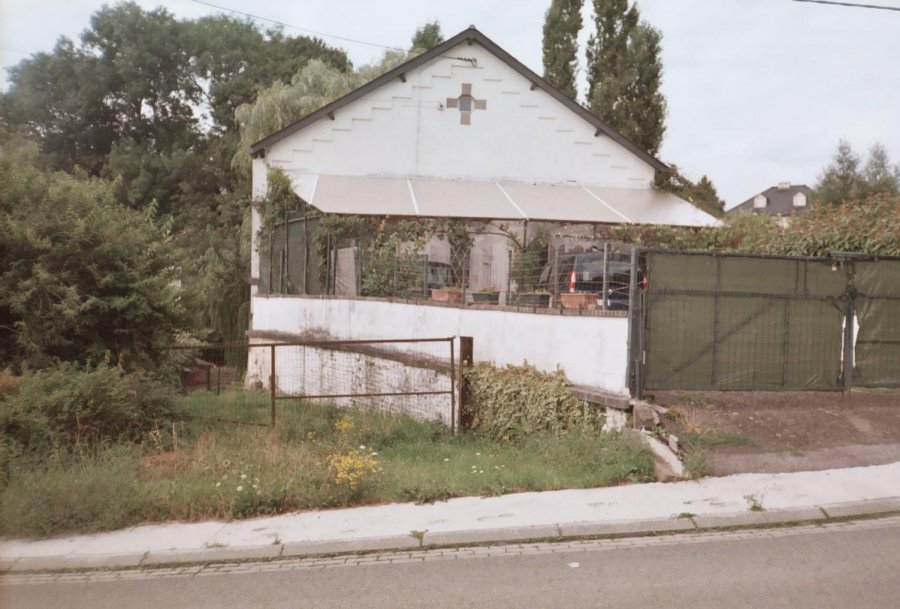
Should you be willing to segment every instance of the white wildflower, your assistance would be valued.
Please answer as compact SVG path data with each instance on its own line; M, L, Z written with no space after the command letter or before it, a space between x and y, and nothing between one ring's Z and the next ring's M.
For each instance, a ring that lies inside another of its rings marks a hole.
M243 486L239 485L236 489L237 492L241 492L243 490Z

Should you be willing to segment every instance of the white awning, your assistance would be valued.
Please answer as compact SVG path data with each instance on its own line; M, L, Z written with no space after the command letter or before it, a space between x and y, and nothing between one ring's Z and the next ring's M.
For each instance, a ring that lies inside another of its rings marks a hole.
M697 227L719 225L718 220L671 193L654 189L611 188L591 186L557 185L410 178L342 176L319 174L304 174L294 179L294 187L299 196L323 212L341 214L469 218L475 219L552 221L559 222L660 224Z

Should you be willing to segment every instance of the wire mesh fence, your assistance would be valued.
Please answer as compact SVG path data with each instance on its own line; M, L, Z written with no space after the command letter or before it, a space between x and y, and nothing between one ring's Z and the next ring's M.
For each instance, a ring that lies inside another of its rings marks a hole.
M219 343L172 346L169 350L181 371L178 381L179 401L184 407L186 415L204 420L255 425L271 425L271 400L263 387L250 381L248 377L248 361L258 349L248 343Z
M649 389L782 390L843 390L853 386L897 386L900 382L900 261L858 261L850 259L769 258L737 255L648 252L644 255L648 284L643 300L642 350L638 372L642 386Z
M244 344L235 343L171 347L181 364L180 392L188 415L204 419L250 425L275 425L284 409L299 409L309 401L325 402L339 406L406 414L424 420L439 420L452 427L456 426L458 399L456 372L459 368L460 345L471 345L471 339L431 338L382 340L269 342L260 339Z
M472 305L505 306L534 309L548 308L581 310L626 311L629 306L631 263L631 247L611 242L593 240L588 248L578 243L549 246L539 233L527 239L527 230L499 232L480 227L469 234L463 245L453 243L436 233L414 242L394 241L387 247L370 239L351 239L315 238L321 224L316 218L297 218L274 227L267 239L261 239L259 294L307 294L386 298L464 307Z

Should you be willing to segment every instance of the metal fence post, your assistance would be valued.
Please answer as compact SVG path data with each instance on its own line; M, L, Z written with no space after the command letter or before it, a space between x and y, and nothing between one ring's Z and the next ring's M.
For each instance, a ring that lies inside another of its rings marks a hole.
M308 218L304 216L303 221L304 241L303 254L303 266L302 264L303 279L302 283L303 289L303 294L305 295L309 293L309 283L308 279L310 262L309 257L309 235Z
M331 243L332 239L331 234L326 237L326 279L324 289L324 295L333 294L332 286L333 272L332 266L334 262L332 256L332 247Z
M605 311L608 309L608 293L609 287L608 283L609 257L609 243L604 241L603 248L603 265L602 288L602 296L601 300L602 304L602 310Z
M854 365L854 331L855 295L854 278L855 267L854 262L846 259L842 262L846 267L846 287L847 301L845 311L845 320L843 354L843 391L849 394L852 388L852 380Z
M451 402L450 424L451 430L454 434L457 432L457 428L456 421L457 417L456 412L456 388L458 385L458 381L456 377L455 346L455 338L449 338L450 348L450 356Z
M639 340L640 336L638 329L640 318L638 306L638 283L637 276L639 268L638 248L632 245L631 252L628 323L628 345L627 350L628 356L626 372L626 382L632 389L632 396L640 400L642 393L642 389L640 385L640 375L637 369L643 357L643 346Z
M457 400L459 416L458 416L457 429L465 430L469 428L471 423L468 416L465 416L465 410L468 400L468 385L466 376L466 372L473 364L473 337L459 336L460 343L459 364L458 400Z
M392 259L392 268L393 266L392 280L391 297L397 297L398 287L399 258L399 246L395 248L394 255Z
M363 252L361 240L357 238L356 243L356 267L355 271L356 287L356 297L362 296L361 289L362 283L362 279L363 259L362 261Z
M557 307L561 307L559 285L559 255L561 246L557 246L554 250L554 256L552 270L552 286L553 284L552 293L553 301Z
M506 304L508 307L511 303L510 293L513 258L513 251L509 248L508 253L507 281L506 284Z
M275 366L276 362L275 357L275 344L270 345L270 394L271 426L275 428L276 420L276 375Z

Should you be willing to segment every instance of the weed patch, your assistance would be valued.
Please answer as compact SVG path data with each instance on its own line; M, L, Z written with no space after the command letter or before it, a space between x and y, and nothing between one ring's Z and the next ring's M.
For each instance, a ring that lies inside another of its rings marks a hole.
M721 431L713 429L708 429L701 431L689 431L683 435L682 440L686 445L695 450L701 450L731 446L735 447L746 446L755 446L756 442L750 437L737 433Z
M41 536L59 533L107 530L145 522L249 517L296 511L400 501L433 502L460 496L489 496L513 492L592 487L653 480L653 460L640 444L627 436L573 431L559 435L535 434L512 441L495 441L479 435L453 435L441 424L420 422L408 417L298 402L280 412L277 429L225 424L209 420L183 420L153 429L141 441L127 444L100 443L89 450L59 449L43 457L18 455L9 462L8 481L2 491L2 534L17 536ZM266 407L264 397L223 394L220 407L240 409L234 405L244 403L246 408ZM179 409L201 401L198 396L177 397Z

